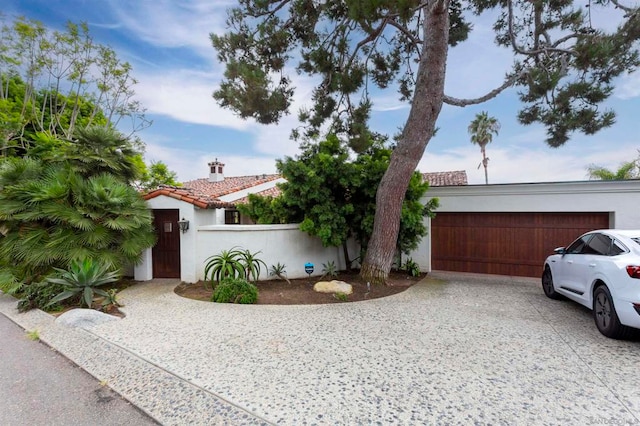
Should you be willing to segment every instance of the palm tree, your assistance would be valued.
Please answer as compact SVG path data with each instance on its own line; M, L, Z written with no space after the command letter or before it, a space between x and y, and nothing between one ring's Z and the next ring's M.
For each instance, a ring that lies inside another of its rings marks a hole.
M87 259L98 260L113 270L120 270L127 265L138 262L144 249L152 246L155 242L151 213L139 193L122 178L105 172L86 177L71 161L50 162L26 157L8 159L0 163L0 225L4 235L0 238L0 264L4 269L0 275L0 286L17 282L28 284L40 281L55 268L67 269L72 262Z
M480 165L484 166L485 176L485 184L488 184L488 170L487 172L489 158L486 155L486 145L492 141L494 133L497 137L500 128L500 124L497 119L493 117L489 117L487 112L484 111L478 114L468 127L468 131L471 136L471 142L480 146L483 159L478 167L479 169Z
M623 163L615 172L604 167L596 165L590 165L588 168L589 179L594 180L621 180L636 179L640 178L640 167L637 160Z

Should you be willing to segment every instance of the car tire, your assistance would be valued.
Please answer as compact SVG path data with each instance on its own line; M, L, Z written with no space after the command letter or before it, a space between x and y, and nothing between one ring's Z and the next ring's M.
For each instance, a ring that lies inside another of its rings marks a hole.
M545 268L542 277L542 287L545 294L548 297L555 300L560 299L561 295L555 291L552 273L549 266L545 266Z
M593 313L595 323L600 333L607 337L615 339L621 339L626 337L631 333L631 328L621 324L616 312L612 297L609 290L606 285L600 285L595 289L593 297Z

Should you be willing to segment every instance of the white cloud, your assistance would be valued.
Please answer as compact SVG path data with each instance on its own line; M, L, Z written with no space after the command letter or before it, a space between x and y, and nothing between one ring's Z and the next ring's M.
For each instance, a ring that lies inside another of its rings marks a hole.
M186 70L176 70L166 73L139 75L139 83L135 87L136 97L151 113L164 115L183 122L225 127L242 130L250 127L250 122L242 119L233 114L230 110L221 108L211 96L217 84L212 76Z
M621 77L618 82L615 92L615 96L621 99L626 100L634 98L640 96L640 71L635 72L630 74L628 73Z
M173 171L177 173L178 181L185 181L208 177L209 170L208 163L217 158L225 164L225 176L241 176L276 173L275 158L271 156L241 155L231 155L227 153L220 153L213 151L206 153L199 151L171 148L154 143L147 143L145 157L146 162L157 161L162 161Z
M199 53L202 57L213 59L214 53L209 40L209 34L222 32L225 28L226 12L227 8L237 3L233 1L227 0L206 1L202 0L181 1L167 0L140 0L132 2L123 2L116 0L112 0L109 5L119 23L131 33L133 39L141 39L155 46L171 48L187 47Z
M587 167L591 164L597 164L614 170L623 162L629 160L629 153L635 153L636 144L629 144L616 150L607 149L605 145L599 150L593 150L582 155L575 154L578 149L564 150L556 150L548 148L538 149L525 149L514 146L495 148L488 146L487 155L490 159L488 169L489 183L545 182L587 180ZM430 152L428 147L418 167L423 172L465 170L470 184L484 184L484 171L483 167L478 168L482 158L478 146L470 146L439 152Z

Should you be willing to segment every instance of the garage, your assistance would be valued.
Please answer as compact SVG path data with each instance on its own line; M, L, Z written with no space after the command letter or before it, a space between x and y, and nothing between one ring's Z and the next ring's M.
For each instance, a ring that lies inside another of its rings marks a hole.
M567 245L583 232L610 227L610 212L443 212L439 212L431 222L431 253L432 269L437 270L534 277L540 276L543 261L557 247Z

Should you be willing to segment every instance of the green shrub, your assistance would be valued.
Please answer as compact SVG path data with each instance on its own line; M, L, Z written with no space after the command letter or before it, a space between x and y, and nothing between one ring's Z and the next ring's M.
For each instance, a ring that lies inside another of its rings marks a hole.
M217 286L214 291L211 299L213 302L224 303L252 304L256 302L258 297L258 288L244 279L238 278L225 278Z
M413 277L417 277L420 276L420 270L419 266L412 258L408 258L405 263L403 268L409 275Z
M57 311L63 308L59 303L50 304L50 301L58 294L65 290L65 285L44 281L22 286L19 292L14 294L21 296L18 302L18 311L23 312L33 309L45 309L49 311Z

